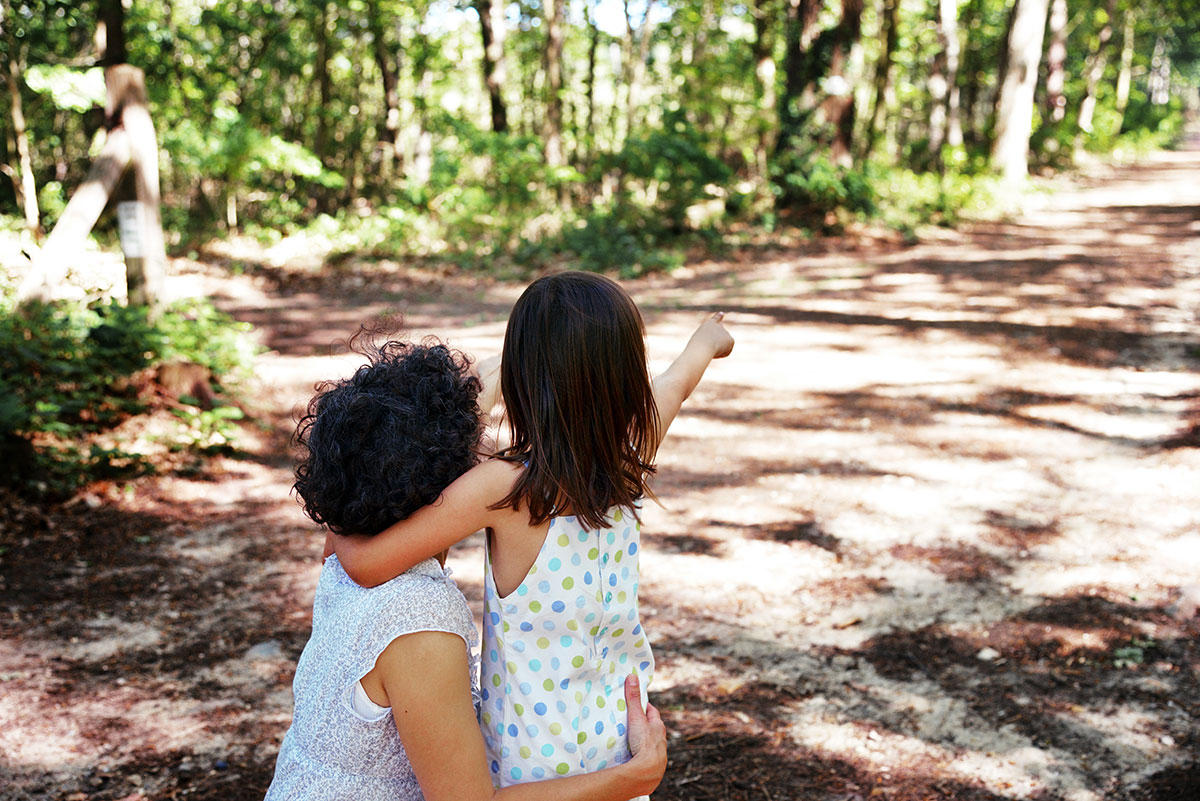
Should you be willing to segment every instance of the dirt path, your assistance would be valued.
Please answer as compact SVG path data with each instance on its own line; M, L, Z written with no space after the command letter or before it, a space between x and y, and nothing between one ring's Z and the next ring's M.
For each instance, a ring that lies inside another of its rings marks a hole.
M1166 447L1200 397L1200 153L1178 153L1069 188L1017 221L939 235L912 248L845 248L839 243L710 263L628 284L648 317L651 359L665 366L703 310L724 308L739 342L733 357L714 366L669 435L657 488L666 508L646 512L642 609L661 665L652 692L674 733L669 774L655 798L843 801L856 798L1081 801L1159 801L1200 798L1200 626L1175 612L1178 587L1200 582L1200 451ZM506 313L521 287L351 275L337 290L276 291L262 281L197 268L188 279L261 328L270 352L260 359L255 402L265 426L249 436L250 458L223 461L201 476L163 478L104 490L36 525L55 526L43 540L8 543L0 564L0 799L258 799L265 788L290 711L290 674L307 633L320 541L288 495L290 468L283 433L316 380L346 373L354 362L324 354L366 318L399 305L416 334L432 330L484 356L498 350ZM456 577L478 609L481 546L475 538L453 555Z

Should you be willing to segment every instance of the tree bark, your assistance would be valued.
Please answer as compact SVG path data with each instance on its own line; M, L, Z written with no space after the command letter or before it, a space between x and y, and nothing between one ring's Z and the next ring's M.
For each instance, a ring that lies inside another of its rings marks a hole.
M377 147L382 157L381 162L385 179L389 178L400 164L402 156L402 144L400 138L400 100L398 82L402 49L396 46L396 59L392 60L378 6L378 0L370 0L367 7L369 28L372 35L374 57L381 76L385 107Z
M562 144L563 123L563 110L562 93L563 85L562 62L564 35L565 0L550 0L546 8L546 40L544 57L546 104L544 133L546 162L550 167L563 167L566 162Z
M96 38L101 57L99 62L103 67L126 63L128 57L124 29L124 6L122 0L99 0L99 21Z
M633 53L635 42L634 31L629 13L629 4L626 0L624 7L627 33L626 72L627 91L626 114L626 139L632 135L636 124L641 82L644 77L652 32L650 22L654 0L647 0L643 18L639 26L636 39L637 53Z
M584 128L584 142L585 158L589 163L594 155L596 145L595 128L595 87L598 45L600 31L595 19L594 9L590 0L585 10L589 32L588 62L586 80L586 116Z
M959 147L964 143L961 123L959 78L960 46L958 27L958 0L939 0L939 33L945 57L945 66L948 91L947 95L945 144L951 147Z
M329 129L330 125L329 110L332 92L331 77L329 71L329 40L330 4L325 0L321 0L317 19L315 24L317 40L317 51L315 69L315 80L318 90L317 124L314 141L314 152L326 167L330 166L327 159L328 155Z
M12 136L18 158L19 181L14 178L13 183L18 203L22 207L26 229L37 239L41 232L36 182L33 170L31 152L20 87L23 81L23 54L14 32L8 23L10 11L9 4L6 0L0 8L3 13L0 23L7 44L9 59L6 81L10 89Z
M1121 63L1116 90L1116 109L1123 120L1128 104L1131 86L1135 34L1134 30L1135 14L1134 8L1130 7L1125 10L1124 18Z
M992 165L1009 180L1024 178L1028 171L1028 151L1032 122L1034 95L1048 10L1049 0L1016 0L1008 51L1008 66L997 106L996 136L991 152Z
M766 182L768 176L768 155L772 149L771 133L775 120L776 90L776 66L773 54L772 23L778 10L773 0L755 0L754 12L755 37L752 46L752 56L755 66L755 90L758 109L756 126L758 139L756 166L759 180Z
M899 0L883 0L881 12L884 49L876 66L874 81L875 94L870 125L867 134L867 141L862 155L865 156L874 150L875 145L881 135L886 111L887 97L890 86L891 69L898 38L897 24Z
M834 126L834 136L830 148L831 161L840 166L849 167L853 162L853 133L855 118L855 100L852 87L844 78L847 73L852 49L859 41L861 34L861 20L864 7L864 0L842 0L843 12L841 21L835 30L833 47L828 75L830 79L842 78L840 91L830 94L822 105L825 120Z
M1067 0L1052 0L1049 22L1050 41L1047 50L1046 106L1045 117L1052 122L1059 122L1065 118L1066 100L1064 95L1065 79L1066 37L1066 26L1068 19Z
M489 96L492 130L497 133L503 133L508 131L507 109L503 99L502 91L506 78L504 51L504 33L502 24L498 27L494 24L496 20L494 13L496 0L473 0L473 5L479 15L483 48L483 57L482 66L485 88Z
M1106 19L1099 33L1096 47L1087 60L1084 70L1086 85L1085 93L1080 105L1078 119L1077 146L1082 138L1082 134L1091 132L1093 123L1097 91L1107 65L1108 45L1112 37L1117 0L1108 0L1105 8Z
M784 84L778 107L779 120L778 133L775 144L775 153L780 153L792 146L791 138L800 133L805 115L801 107L802 97L810 82L808 66L808 50L812 43L818 16L823 4L817 0L789 0L785 26Z

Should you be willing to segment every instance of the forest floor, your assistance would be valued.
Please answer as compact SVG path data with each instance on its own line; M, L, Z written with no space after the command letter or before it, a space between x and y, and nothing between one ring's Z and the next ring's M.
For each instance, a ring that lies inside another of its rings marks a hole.
M659 662L651 694L671 729L670 765L656 801L885 801L1038 799L1042 801L1194 801L1200 797L1200 623L1188 586L1200 583L1200 451L1194 426L1200 398L1200 152L1175 152L1129 168L1068 180L1017 219L928 232L913 247L864 235L822 240L798 249L747 251L627 284L646 315L652 365L664 367L708 309L724 309L738 346L712 368L671 431L644 527L642 610ZM346 374L356 363L328 346L391 307L403 311L412 334L437 333L479 356L498 352L506 316L522 285L408 271L392 265L229 271L215 256L176 263L173 287L210 294L221 307L256 325L265 348L247 393L242 453L199 469L90 489L65 506L48 509L0 503L0 800L261 799L291 713L290 680L308 631L322 538L288 494L292 479L288 436L316 381ZM477 534L451 555L457 578L477 612L481 601L481 542Z

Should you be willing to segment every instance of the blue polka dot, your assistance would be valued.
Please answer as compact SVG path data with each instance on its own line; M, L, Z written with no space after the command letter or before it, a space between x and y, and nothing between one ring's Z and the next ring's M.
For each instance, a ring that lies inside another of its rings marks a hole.
M624 653L622 653L619 658L619 663L623 664L627 663L628 659L628 654Z
M631 527L626 527L623 531L623 538L627 539L631 536L632 529Z
M583 608L586 604L586 598L582 595L577 596L575 604L576 604L577 608Z
M622 570L622 578L624 579L628 579L629 575L630 572L628 567L623 567Z
M628 548L628 552L631 556L636 553L638 549L637 543L631 543Z
M501 754L502 758L507 758L511 752L509 747L505 746L501 748Z
M585 617L585 622L591 623L596 617L595 613L590 613ZM493 661L496 659L493 657Z
M558 657L552 657L550 665L553 670L558 670L561 664Z
M555 748L549 744L542 745L541 752L546 757L553 755Z
M527 682L523 682L518 686L523 694L528 695L531 693L532 689L531 685Z
M536 779L542 779L545 775L545 771L542 767L538 766L533 768L531 772L533 777Z
M496 625L500 623L500 618L499 614L495 612L491 612L489 616L491 621L492 625Z
M535 672L541 670L541 664L540 660L536 659L532 659L529 663L529 667Z
M561 713L565 713L567 708L566 704L562 700L556 701L556 706L557 710Z
M533 725L528 725L526 728L526 732L528 736L532 738L536 738L539 734L539 730L537 726Z
M515 780L519 780L522 775L521 769L517 767L513 767L510 771L511 777Z
M543 581L539 582L538 587L539 591L545 593L549 592L550 588L550 583L544 579Z
M533 630L533 625L528 622L522 622L519 627L521 631L525 632L529 632Z
M564 603L560 600L561 601L556 601L552 604L552 608L554 612L563 612L566 608Z
M572 637L566 635L560 636L560 645L564 647L569 647L572 642Z
M615 532L610 530L607 535L607 541L609 545L615 543Z
M491 768L491 772L496 773L499 771L499 763L493 760L490 767Z
M498 652L493 648L490 652L490 657L493 662L498 661Z
M568 741L563 746L564 750L565 750L569 753L575 753L577 750L576 743Z
M602 760L598 763L597 768L597 770L601 770L605 768L608 764L607 760Z
M571 560L571 564L574 566L579 566L582 562L582 557L577 553L572 555Z
M562 563L560 559L556 557L549 561L548 566L551 571L556 571L560 569L562 565Z
M518 596L525 596L529 591L528 587L524 583L518 587L517 592Z
M588 759L593 759L598 752L598 748L593 747L588 750L586 757Z
M483 688L481 694L482 700L487 701L489 698L489 692L487 688Z
M610 574L609 578L609 582L608 582L610 586L616 586L617 582L617 578L616 574Z
M637 635L641 633L642 629L640 622L639 624L635 626L631 633L634 635Z
M588 532L585 530L580 532L577 536L579 542L583 543L587 542L588 538Z
M523 652L526 646L524 642L518 639L512 642L512 647L519 653Z
M540 716L546 714L547 710L545 703L541 702L537 702L533 708L536 714Z
M617 734L623 736L625 733L626 728L624 724L618 723L617 726Z
M516 737L518 733L518 729L513 723L508 726L507 732L510 737Z
M570 682L569 678L564 678L560 683L560 688L564 690L568 688Z
M552 517L549 524L548 528L551 529L554 527L555 521L556 519Z
M514 604L510 604L505 606L504 612L511 615L517 613L517 606Z
M604 729L603 723L598 721L595 726L595 730L596 734L601 734Z
M641 671L645 671L650 665L649 661L644 661L640 663L639 668Z
M584 575L584 584L591 585L593 580L591 572L587 571Z
M636 609L631 609L627 616L628 621L633 621L636 617Z
M554 621L550 620L544 620L543 623L543 628L547 631L554 631L556 627Z

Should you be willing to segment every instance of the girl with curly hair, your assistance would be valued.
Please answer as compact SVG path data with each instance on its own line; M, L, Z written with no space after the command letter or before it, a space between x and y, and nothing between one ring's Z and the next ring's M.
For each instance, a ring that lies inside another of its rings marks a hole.
M300 658L294 679L295 715L280 750L267 801L483 801L619 801L657 786L665 767L665 729L654 711L629 722L636 758L613 770L496 790L486 765L484 741L477 720L479 698L473 649L477 635L471 610L444 567L444 547L371 590L352 582L335 555L324 563L314 599L312 635ZM466 357L430 339L419 344L391 341L378 347L365 329L350 341L353 349L369 359L351 378L321 384L296 432L304 457L297 468L295 488L309 517L333 531L374 535L436 500L445 487L477 464L481 424L477 399L482 388ZM632 684L625 692L635 700L639 692Z
M630 759L629 735L645 701L628 706L621 690L625 676L640 676L643 692L652 677L654 663L637 607L640 507L657 450L670 424L712 360L730 354L734 343L717 313L701 324L670 368L651 382L647 368L642 317L629 295L615 282L591 273L567 272L543 277L529 286L514 306L505 335L500 373L511 445L468 471L448 487L440 499L374 537L336 536L334 546L350 576L363 585L376 585L481 528L487 528L481 718L492 781L505 787L558 775L587 774Z

